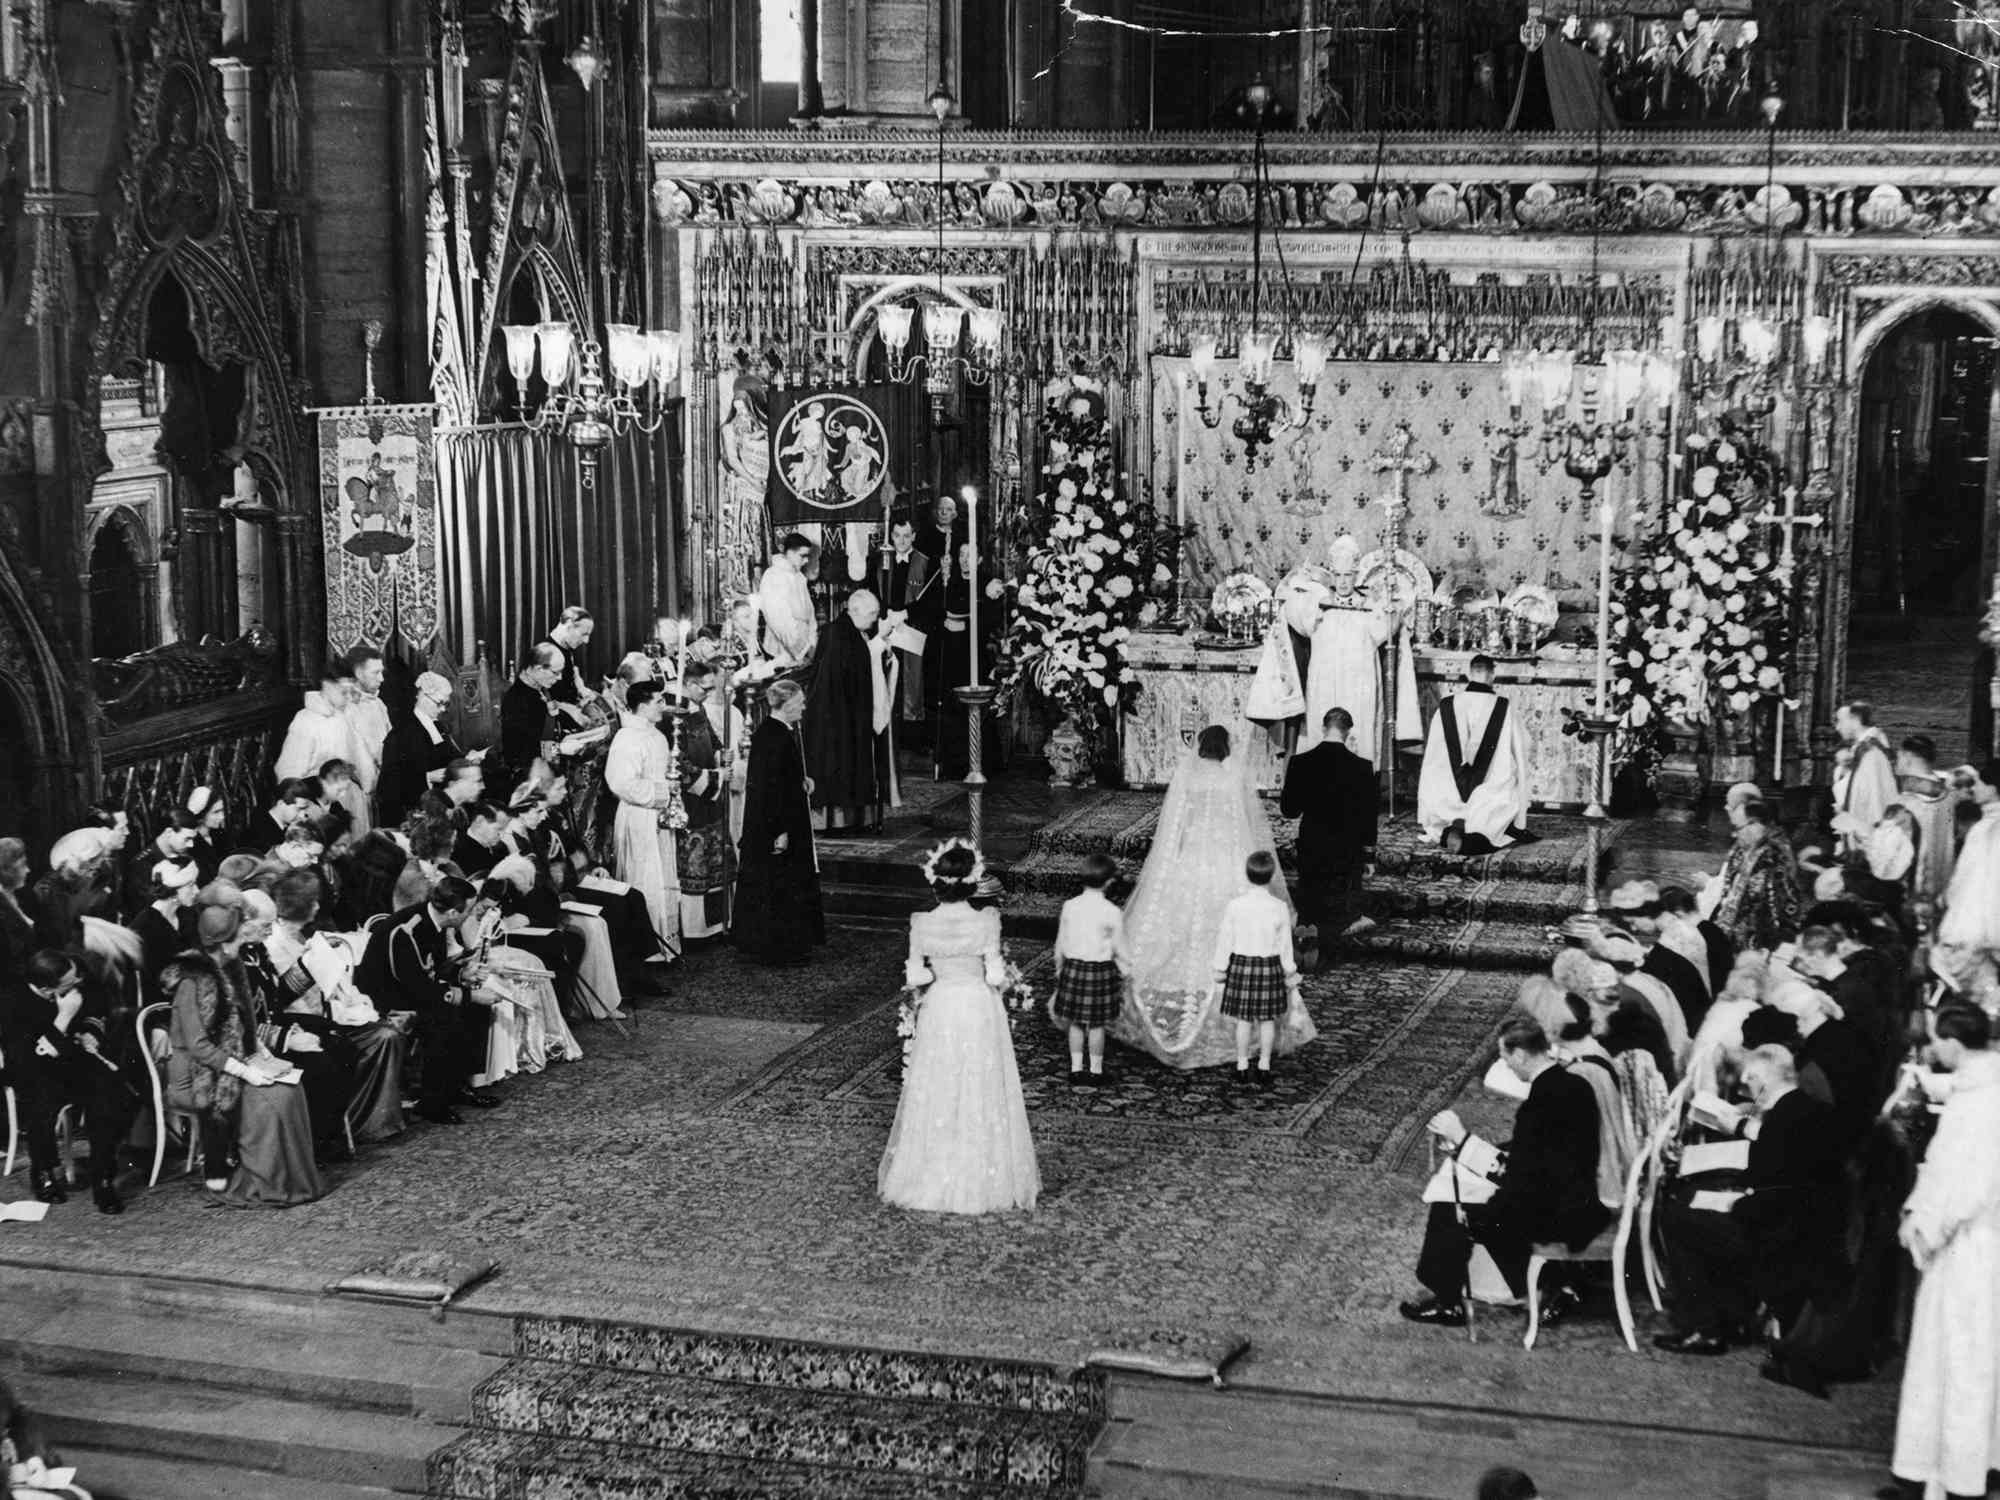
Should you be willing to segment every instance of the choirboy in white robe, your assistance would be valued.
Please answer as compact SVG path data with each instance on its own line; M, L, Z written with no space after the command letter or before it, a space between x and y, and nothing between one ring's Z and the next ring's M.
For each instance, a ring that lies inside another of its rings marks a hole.
M637 888L645 898L656 934L672 946L680 936L679 893L675 848L671 831L660 826L660 812L667 807L671 781L668 740L657 727L629 713L608 748L604 772L605 785L619 800L613 828L614 870L619 879Z

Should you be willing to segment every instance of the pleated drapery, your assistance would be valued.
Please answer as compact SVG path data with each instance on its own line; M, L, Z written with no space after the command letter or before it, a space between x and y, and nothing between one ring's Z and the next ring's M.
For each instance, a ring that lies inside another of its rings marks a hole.
M582 604L592 612L598 627L589 655L592 671L601 672L648 636L656 604L666 598L666 555L671 524L665 489L652 485L651 440L640 434L614 440L601 456L594 489L584 490L575 451L566 439L517 426L495 426L444 432L436 440L442 617L447 649L468 662L482 642L498 682L513 674L527 646L544 636L565 604Z

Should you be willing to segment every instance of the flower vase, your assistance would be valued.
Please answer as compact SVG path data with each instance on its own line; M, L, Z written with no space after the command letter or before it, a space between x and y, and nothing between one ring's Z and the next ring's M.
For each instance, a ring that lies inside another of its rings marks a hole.
M1089 739L1079 731L1073 713L1066 713L1043 747L1043 752L1051 768L1053 785L1071 788L1080 786L1090 779L1092 771L1092 758Z
M1701 728L1697 725L1678 720L1668 720L1663 727L1667 748L1658 770L1655 787L1660 801L1660 816L1666 821L1689 822L1696 818L1709 778L1709 768L1703 750Z

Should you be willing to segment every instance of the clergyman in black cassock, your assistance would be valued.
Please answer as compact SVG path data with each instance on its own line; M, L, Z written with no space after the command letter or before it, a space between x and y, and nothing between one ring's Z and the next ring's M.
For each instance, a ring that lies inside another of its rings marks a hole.
M890 722L895 695L895 661L884 643L871 640L881 609L873 594L861 589L849 597L846 611L823 631L805 715L803 733L806 772L812 780L811 804L829 830L878 825L886 809L898 800Z
M1297 844L1298 879L1295 896L1302 919L1317 925L1322 946L1348 929L1361 916L1360 897L1364 870L1376 844L1378 817L1378 790L1374 766L1349 749L1344 740L1353 720L1343 709L1332 709L1326 714L1325 739L1293 758L1288 768L1280 800L1284 816L1301 818Z
M796 684L780 680L767 689L770 712L753 734L746 774L743 827L739 842L737 899L732 932L739 950L752 959L770 963L805 962L811 947L825 942L825 929L804 762L797 729L805 701Z

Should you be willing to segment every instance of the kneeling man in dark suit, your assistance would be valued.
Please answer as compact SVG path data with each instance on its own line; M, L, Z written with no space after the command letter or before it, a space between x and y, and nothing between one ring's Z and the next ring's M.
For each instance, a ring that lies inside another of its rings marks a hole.
M1518 1015L1507 1022L1500 1033L1501 1060L1530 1090L1517 1111L1513 1138L1502 1154L1502 1176L1490 1202L1464 1208L1465 1223L1453 1203L1432 1204L1416 1275L1431 1295L1400 1306L1401 1314L1410 1321L1453 1327L1464 1326L1467 1273L1474 1244L1483 1245L1515 1296L1525 1296L1527 1265L1535 1245L1559 1242L1576 1249L1588 1244L1611 1218L1598 1193L1599 1116L1592 1087L1553 1059L1548 1038L1538 1021ZM1447 1110L1434 1117L1429 1127L1455 1155L1469 1134L1453 1111ZM1576 1306L1576 1293L1566 1288L1543 1299L1541 1321L1565 1315Z
M1348 710L1337 707L1325 711L1323 741L1291 759L1283 786L1280 811L1287 817L1301 817L1297 843L1298 882L1294 893L1302 920L1316 925L1323 956L1335 938L1367 924L1360 905L1364 871L1376 843L1379 796L1374 766L1346 746L1354 722Z

